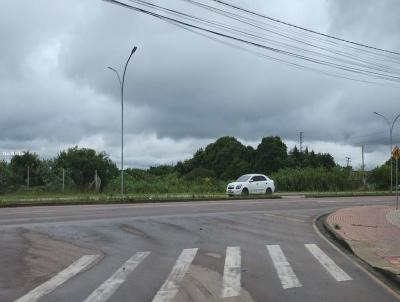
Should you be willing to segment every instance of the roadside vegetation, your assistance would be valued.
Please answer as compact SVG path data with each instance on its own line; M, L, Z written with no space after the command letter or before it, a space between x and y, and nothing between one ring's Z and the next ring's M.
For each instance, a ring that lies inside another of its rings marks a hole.
M233 137L222 137L194 154L192 158L173 165L163 165L146 169L126 169L124 179L127 198L145 199L158 198L201 198L212 196L225 198L224 194L227 182L247 173L263 173L274 179L278 192L306 192L314 194L338 194L342 192L361 192L375 194L377 190L388 190L390 183L390 167L388 162L383 165L365 173L355 170L351 167L338 166L330 154L315 153L306 149L301 153L296 147L290 151L279 137L265 137L256 148L244 145ZM78 200L112 200L119 197L120 187L120 174L117 166L106 153L84 148L79 148L77 146L60 152L54 159L40 159L38 155L27 151L20 155L14 155L9 162L0 160L0 200L17 200L33 198L50 198L62 200L67 196L73 197ZM99 181L94 186L96 174Z

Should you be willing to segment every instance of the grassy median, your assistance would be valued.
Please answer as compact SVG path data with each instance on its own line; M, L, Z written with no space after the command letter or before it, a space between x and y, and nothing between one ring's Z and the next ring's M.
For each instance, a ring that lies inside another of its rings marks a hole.
M279 199L288 196L296 196L308 198L351 197L374 196L389 196L394 195L387 191L330 192L279 192L275 193L271 196L262 195L240 196L230 197L223 193L185 193L163 194L129 194L123 195L112 193L77 193L73 192L65 193L58 193L31 191L21 191L17 192L0 195L0 207L27 206L54 205L73 205L96 204L111 204L134 203L174 202L196 201L217 200L258 199Z
M282 197L279 195L274 195L270 196L262 195L240 196L230 197L223 193L185 194L128 194L124 195L116 194L102 194L78 193L74 194L68 193L63 194L61 193L50 194L52 193L34 194L27 193L23 194L19 193L12 193L10 194L0 195L0 207L25 206L54 205L73 205L96 204L111 204L134 203L174 202L196 201L217 200L255 199L278 199Z

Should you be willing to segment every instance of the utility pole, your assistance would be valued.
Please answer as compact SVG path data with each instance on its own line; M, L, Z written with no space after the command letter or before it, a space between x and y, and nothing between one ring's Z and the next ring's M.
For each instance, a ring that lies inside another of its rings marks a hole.
M347 156L346 159L347 165L346 163L346 168L348 168L349 176L350 179L352 175L352 168L350 166L350 162L351 158Z
M361 166L362 170L362 178L363 184L365 187L366 182L365 177L365 167L364 158L365 148L363 144L362 147L362 168Z
M303 136L304 132L300 132L300 153L304 152L303 151Z

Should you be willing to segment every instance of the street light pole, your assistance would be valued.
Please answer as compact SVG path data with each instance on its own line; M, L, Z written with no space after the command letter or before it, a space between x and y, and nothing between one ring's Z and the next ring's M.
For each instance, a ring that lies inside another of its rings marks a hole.
M400 114L398 114L392 122L391 124L389 120L389 119L383 115L377 112L372 112L375 114L383 118L386 122L388 124L390 137L390 157L391 175L391 181L390 192L393 193L393 162L392 158L393 140L393 129L395 124L397 120L400 116Z
M125 194L124 193L124 86L125 78L127 67L131 58L138 48L135 46L132 50L130 55L126 62L123 74L122 81L118 71L112 67L108 67L108 69L112 70L117 76L120 85L121 101L121 195Z

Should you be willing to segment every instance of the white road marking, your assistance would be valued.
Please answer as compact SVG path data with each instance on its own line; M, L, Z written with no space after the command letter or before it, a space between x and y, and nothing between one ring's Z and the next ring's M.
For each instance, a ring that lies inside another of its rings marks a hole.
M221 296L222 298L238 296L240 295L241 285L241 252L240 247L227 247L226 254L224 269L223 282L223 287Z
M137 252L128 260L109 278L100 285L96 290L92 292L90 296L85 299L84 302L103 302L108 300L112 296L122 283L124 283L127 278L133 271L151 252Z
M274 214L264 213L265 216L281 219L285 219L291 221L306 223L307 222L298 218L292 217L276 214Z
M315 244L305 244L305 246L310 252L320 263L332 276L336 281L345 281L352 280L352 278L339 267L337 266L333 260L329 257Z
M179 285L183 279L198 250L196 247L192 249L184 249L180 255L168 277L153 299L152 302L168 302L173 300L179 289Z
M34 289L25 295L15 301L16 302L34 302L38 300L45 295L50 293L56 289L56 288L64 283L85 269L97 260L101 256L97 255L85 255L80 258L74 262L69 266L47 281Z
M297 287L301 287L302 286L287 260L281 249L279 245L266 245L267 249L270 255L273 262L278 275L281 281L282 287L285 289Z

